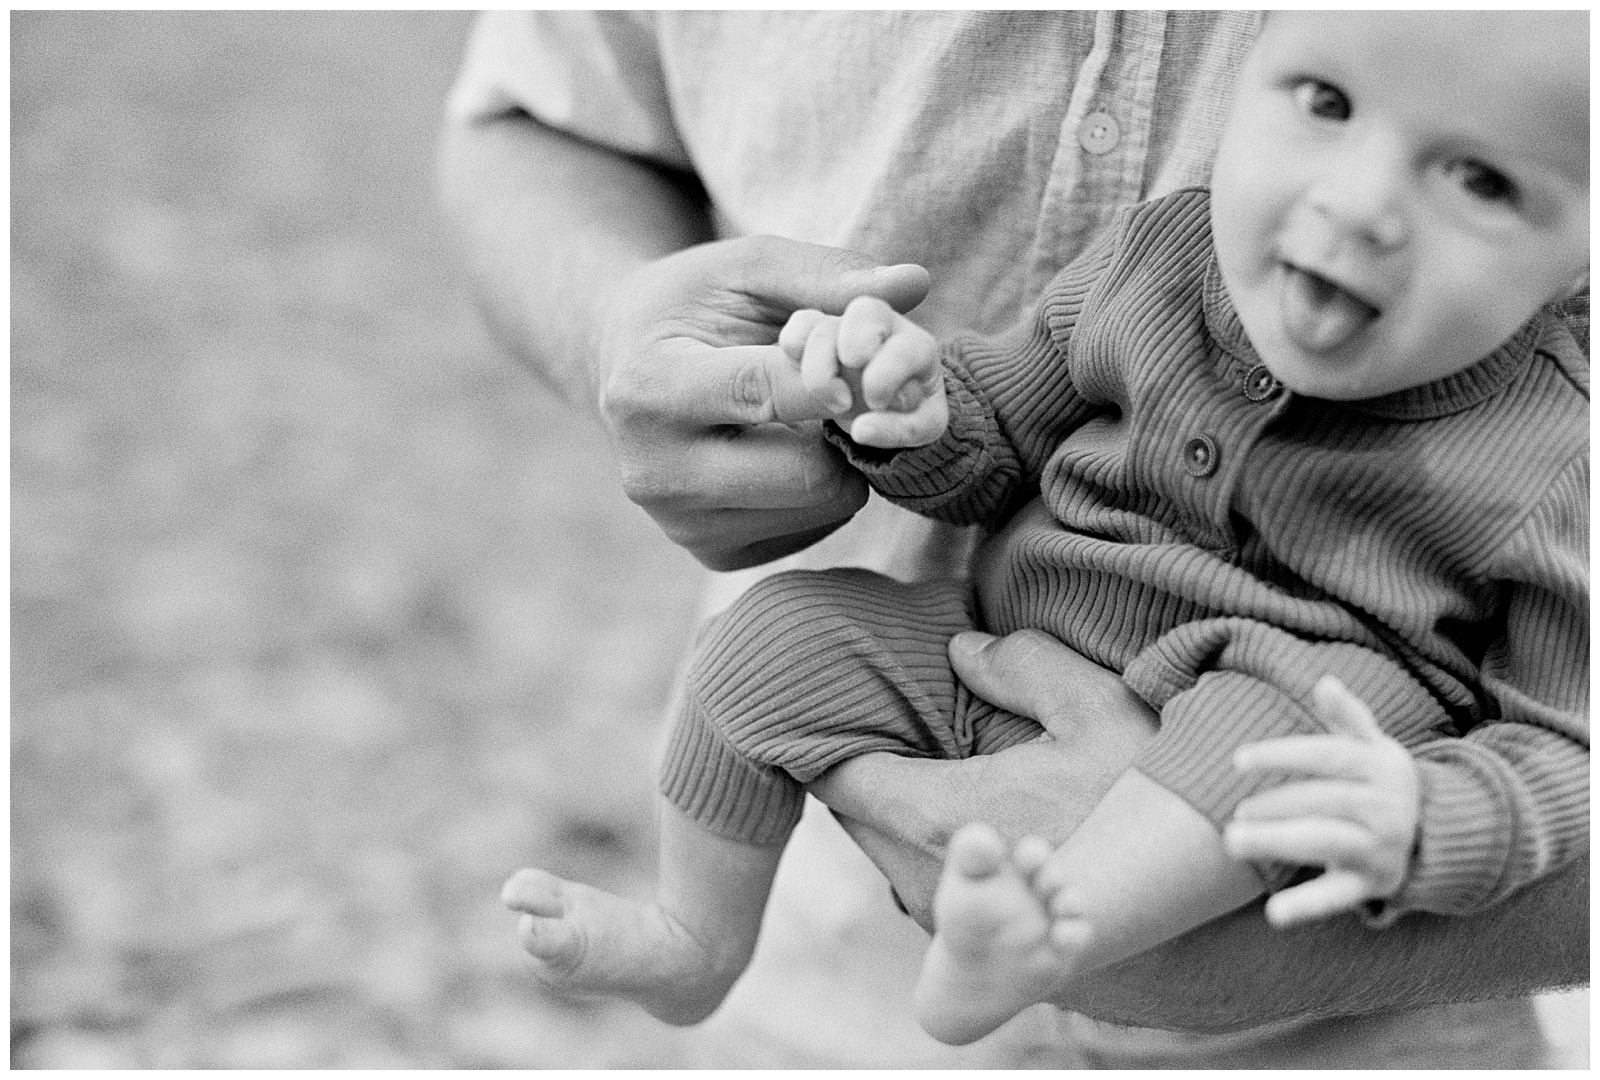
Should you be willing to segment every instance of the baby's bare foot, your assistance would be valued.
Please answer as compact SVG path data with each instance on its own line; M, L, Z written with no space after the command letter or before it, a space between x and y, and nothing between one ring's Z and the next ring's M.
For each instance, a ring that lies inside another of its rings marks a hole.
M919 1021L933 1037L958 1046L985 1036L1026 1007L1048 999L1050 992L1070 974L1073 960L1087 940L1087 926L1052 916L1045 898L1032 883L1050 848L1036 837L1020 843L1015 854L1008 853L1003 840L990 826L964 827L952 839L934 902L935 936L927 954L916 990Z
M501 893L506 906L523 914L518 932L533 975L546 985L561 992L604 994L632 1000L663 1021L677 1025L695 1024L714 1012L744 968L748 956L719 956L715 943L704 944L696 940L678 920L655 904L634 901L534 869L523 869L507 881Z

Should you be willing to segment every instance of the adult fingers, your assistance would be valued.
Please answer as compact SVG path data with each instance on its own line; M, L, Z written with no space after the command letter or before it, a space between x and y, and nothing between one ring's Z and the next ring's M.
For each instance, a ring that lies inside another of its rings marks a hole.
M1057 687L1071 682L1077 674L1073 660L1074 654L1057 640L1037 631L1021 631L1003 638L971 631L952 637L948 651L953 666L959 678L982 699L1012 712L1043 721L1043 713L1052 711L1052 698Z
M1369 892L1367 881L1359 875L1348 871L1335 869L1311 880L1279 892L1268 899L1265 913L1269 922L1276 927L1285 928L1328 917L1354 908L1367 899Z
M832 414L827 395L816 395L803 381L801 372L783 350L775 346L732 346L719 348L703 347L686 349L672 376L675 385L668 387L655 380L655 387L674 402L662 416L681 427L753 426L772 423L789 424L825 418Z
M660 430L693 431L712 427L753 425L815 418L821 404L805 387L792 360L776 345L710 346L686 337L656 343L648 357L613 367L601 387L599 411L625 453L629 440L648 438Z
M1146 729L1155 727L1155 714L1122 681L1119 675L1090 661L1052 637L1037 630L1022 630L1001 638L971 630L953 637L947 652L957 675L980 698L1014 713L1037 720L1056 738L1071 738L1081 720L1098 723L1127 721Z
M1313 687L1313 704L1318 718L1330 733L1345 735L1365 741L1374 741L1386 738L1373 714L1364 702L1350 691L1336 677L1324 676Z
M846 524L853 514L847 512L831 519L816 515L803 517L788 511L724 511L707 518L685 523L657 518L657 523L668 537L691 553L707 568L716 571L734 571L762 565L806 549ZM707 519L716 523L711 528L706 525Z
M618 455L624 489L631 499L653 514L658 510L699 511L794 509L802 512L864 497L864 481L822 437L818 425L794 427L776 424L702 432L692 438L671 432L633 447L629 453Z
M881 298L900 311L910 310L924 298L931 282L927 270L914 264L883 266L871 256L857 251L816 245L770 236L757 236L728 241L730 255L736 260L742 290L754 299L787 310L813 308L838 315L857 296L868 295Z

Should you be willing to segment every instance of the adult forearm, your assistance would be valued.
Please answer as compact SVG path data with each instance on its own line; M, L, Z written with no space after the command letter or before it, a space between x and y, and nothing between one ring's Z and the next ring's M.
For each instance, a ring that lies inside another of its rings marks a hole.
M521 112L511 111L485 119L452 118L441 136L438 175L440 199L447 225L460 249L485 319L503 347L571 402L592 410L597 399L598 340L608 291L628 272L669 253L712 238L704 196L692 180L549 128Z
M1341 1016L1515 995L1588 982L1588 863L1585 859L1485 912L1466 918L1414 913L1383 930L1370 930L1350 916L1283 932L1267 925L1258 902L1130 959L1086 975L1059 998L1062 1006L1108 1022L1173 1030L1224 1032L1305 1015ZM964 820L988 820L1013 837L1029 830L1058 839L1083 814L1105 781L1103 769L1049 763L1045 754L1008 751L990 759L932 763L878 754L836 768L819 793L837 806L844 826L882 869L924 928L945 838ZM1068 793L1047 809L1033 793L1048 775L1065 784L1045 789ZM1119 746L1099 761L1124 756ZM876 826L892 821L892 834Z
M1483 913L1466 918L1411 914L1381 932L1367 929L1351 916L1285 932L1267 925L1258 902L1138 956L1085 976L1062 995L1061 1005L1097 1018L1123 1024L1195 1031L1228 1031L1301 1015L1344 1015L1521 994L1588 982L1588 858ZM963 681L979 696L1018 713L1038 717L1052 736L986 757L957 761L921 761L879 753L841 763L811 787L890 880L917 920L928 928L928 909L948 836L967 821L988 821L1011 838L1033 831L1058 842L1071 832L1156 731L1154 718L1117 677L1042 635L1027 631L997 640L964 635L952 643L951 659Z
M1590 883L1587 858L1515 895L1493 909L1465 918L1416 913L1383 930L1369 930L1350 917L1284 932L1267 927L1258 903L1206 925L1156 949L1095 974L1064 996L1061 1005L1116 1023L1208 1032L1235 1030L1296 1016L1340 1016L1518 995L1589 982L1588 916Z

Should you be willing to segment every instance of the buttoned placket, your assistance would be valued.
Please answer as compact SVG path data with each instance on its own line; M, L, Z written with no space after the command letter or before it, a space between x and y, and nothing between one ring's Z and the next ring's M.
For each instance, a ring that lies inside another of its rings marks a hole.
M1166 15L1160 11L1097 11L1092 48L1080 66L1059 134L1057 148L1042 203L1029 265L1028 292L1034 296L1111 221L1118 209L1141 200L1166 26Z
M1205 518L1218 535L1222 555L1231 559L1237 552L1229 515L1249 457L1264 431L1288 409L1292 396L1260 362L1243 369L1235 364L1215 390L1217 396L1185 432L1175 465L1194 488L1195 503L1205 508Z

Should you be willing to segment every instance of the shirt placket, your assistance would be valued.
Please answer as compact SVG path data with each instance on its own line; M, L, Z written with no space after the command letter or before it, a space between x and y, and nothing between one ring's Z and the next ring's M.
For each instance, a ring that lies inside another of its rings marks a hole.
M1211 408L1192 410L1171 467L1182 471L1194 502L1215 534L1212 543L1228 555L1236 542L1230 523L1230 512L1251 451L1265 430L1289 408L1292 396L1260 362L1249 366L1232 364L1223 375Z
M1101 11L1096 14L1093 45L1078 71L1061 129L1030 258L1028 284L1030 295L1035 295L1110 222L1117 210L1141 199L1166 20L1160 11Z

